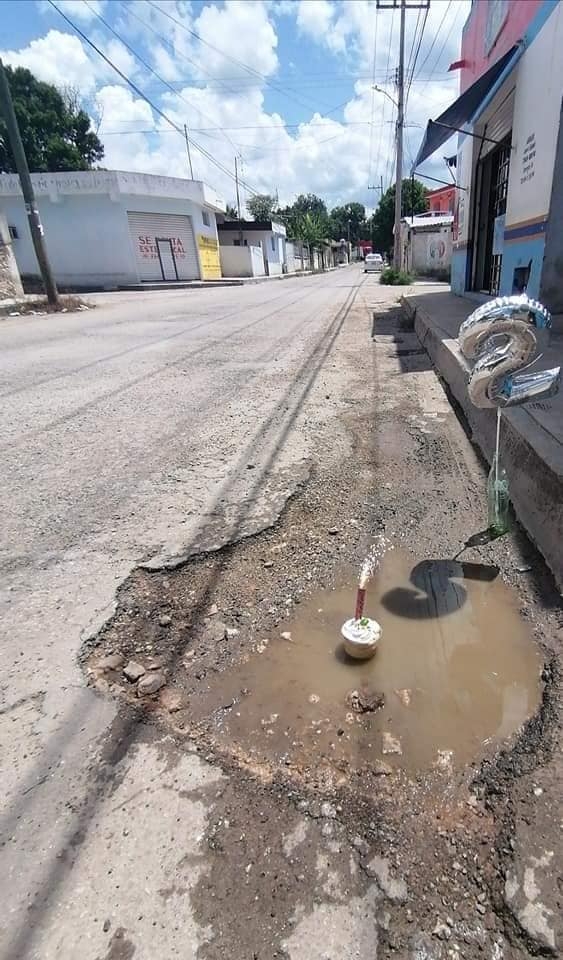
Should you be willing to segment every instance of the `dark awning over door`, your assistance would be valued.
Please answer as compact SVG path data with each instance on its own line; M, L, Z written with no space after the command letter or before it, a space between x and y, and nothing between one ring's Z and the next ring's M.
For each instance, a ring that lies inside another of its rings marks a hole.
M455 129L459 130L475 113L494 85L509 62L520 48L516 44L505 54L484 74L476 81L445 111L435 121L429 120L424 137L413 167L413 171L434 153L453 135Z

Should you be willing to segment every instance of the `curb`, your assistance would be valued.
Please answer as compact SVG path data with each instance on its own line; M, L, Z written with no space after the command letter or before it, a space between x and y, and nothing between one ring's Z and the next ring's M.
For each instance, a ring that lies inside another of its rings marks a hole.
M514 407L503 414L501 442L503 461L509 477L510 498L517 517L532 541L540 551L553 574L559 590L563 587L563 450L558 442L533 419L524 407ZM492 409L478 409L470 402L467 393L468 367L455 340L448 335L444 340L444 331L420 305L411 303L409 296L402 296L401 305L409 319L413 321L416 334L462 410L471 430L471 437L490 464L494 452L496 429L496 412Z

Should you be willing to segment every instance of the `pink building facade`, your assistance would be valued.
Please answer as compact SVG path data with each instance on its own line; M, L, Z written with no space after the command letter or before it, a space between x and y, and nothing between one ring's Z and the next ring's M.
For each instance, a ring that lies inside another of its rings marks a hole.
M474 0L462 36L462 49L456 66L460 71L460 98L429 127L417 158L418 166L458 130L454 235L451 276L452 289L459 294L474 292L491 296L511 294L523 290L540 299L553 311L563 311L563 284L560 277L563 260L563 138L560 131L563 90L563 4L553 0Z

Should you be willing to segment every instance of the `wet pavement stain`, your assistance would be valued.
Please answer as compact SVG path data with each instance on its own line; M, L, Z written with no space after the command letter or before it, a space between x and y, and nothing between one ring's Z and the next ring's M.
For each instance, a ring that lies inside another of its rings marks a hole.
M199 722L225 750L232 744L258 762L274 762L303 768L323 761L348 772L379 762L381 772L389 772L387 766L409 772L456 768L482 756L515 733L539 705L541 658L516 608L515 597L493 566L444 560L424 560L415 564L406 552L394 550L385 556L378 576L368 589L365 614L378 620L384 630L375 657L368 662L351 661L343 651L339 628L354 610L355 583L349 570L345 587L314 594L283 628L292 638L272 637L245 661L211 679L207 693L198 704Z

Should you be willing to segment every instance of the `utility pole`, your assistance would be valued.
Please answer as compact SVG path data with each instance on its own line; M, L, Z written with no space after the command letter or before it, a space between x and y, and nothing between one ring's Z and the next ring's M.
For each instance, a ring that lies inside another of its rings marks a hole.
M30 174L14 108L9 86L2 62L0 59L0 108L6 123L8 137L16 165L22 191L34 248L42 278L45 291L49 304L55 306L59 305L58 290L52 272L44 242L44 233L37 207Z
M193 181L194 177L193 170L191 155L187 124L184 123L184 130L186 145L188 159L190 172L190 176Z
M405 0L401 0L400 23L400 39L398 81L398 107L396 131L396 181L394 227L394 253L393 264L396 270L400 270L402 266L401 261L401 236L400 231L402 207L403 142L404 114L404 57L405 35Z
M399 64L397 75L398 98L397 103L396 146L396 172L395 195L394 236L394 253L393 264L396 269L401 269L401 249L400 226L402 210L403 139L404 119L404 75L405 19L407 10L429 10L430 0L421 0L421 2L409 2L409 0L377 0L377 9L395 9L400 8L400 33Z
M236 196L237 202L238 219L241 220L241 214L240 195L239 188L238 171L237 156L235 155L234 165L235 169Z
M383 195L383 176L381 173L380 178L380 185L372 185L368 184L368 190L380 190L380 202ZM374 220L376 209L374 204L374 211L372 217L372 235L371 239L372 241L372 252L375 252L375 231Z

